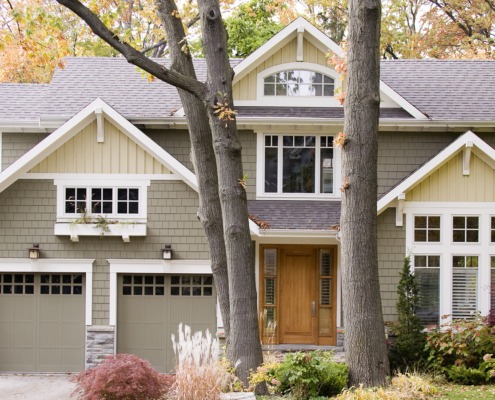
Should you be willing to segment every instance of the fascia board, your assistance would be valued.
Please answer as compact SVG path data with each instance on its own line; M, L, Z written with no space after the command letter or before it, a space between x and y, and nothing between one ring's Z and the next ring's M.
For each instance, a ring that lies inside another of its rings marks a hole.
M101 99L97 99L101 101L100 107L101 107L103 111L128 137L139 145L174 173L180 176L184 181L187 184L196 191L198 191L197 183L195 175L169 153L157 144L120 114Z
M394 201L395 201L400 193L404 193L409 190L426 177L443 165L462 149L468 141L472 141L477 151L481 151L488 157L495 161L495 150L486 143L471 131L468 131L461 136L434 157L410 176L400 183L377 202L377 215L381 214Z
M316 28L303 17L298 17L255 51L234 67L234 74L235 72L234 82L240 79L251 69L265 58L272 54L274 50L278 48L282 43L288 39L296 36L299 28L304 28L305 33L308 33L322 43L323 46L339 56L344 54L343 50L332 40L325 34Z
M419 120L428 120L428 117L425 115L410 103L384 82L380 80L380 90L392 100L394 101L406 111L412 115L415 118Z
M91 103L62 126L17 160L6 169L0 173L0 193L2 192L19 178L20 175L27 172L51 153L78 133L82 129L94 120L96 117L93 111Z

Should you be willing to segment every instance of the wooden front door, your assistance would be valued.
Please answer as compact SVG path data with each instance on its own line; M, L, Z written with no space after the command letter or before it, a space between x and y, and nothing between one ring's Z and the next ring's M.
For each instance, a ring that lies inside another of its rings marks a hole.
M261 338L264 344L303 344L336 345L336 312L337 298L336 294L337 284L336 280L337 246L269 245L260 245L260 324Z
M280 324L279 339L279 343L302 344L313 344L317 342L317 329L316 306L317 297L316 284L316 251L313 249L288 250L282 250L282 259L280 275L280 299L279 307L280 311L279 324Z

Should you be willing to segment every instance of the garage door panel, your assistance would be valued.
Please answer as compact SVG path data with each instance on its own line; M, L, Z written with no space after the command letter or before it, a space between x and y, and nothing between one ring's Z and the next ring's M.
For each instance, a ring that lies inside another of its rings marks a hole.
M0 274L0 287L5 279L13 281L13 289L16 293L0 293L0 310L2 321L0 325L0 371L39 372L76 372L84 369L85 334L85 301L84 296L73 294L73 287L80 286L80 293L84 293L82 274L76 275L80 283L76 285L70 277L70 295L67 289L67 294L63 296L63 274Z
M117 334L117 352L132 353L151 362L154 368L162 372L169 372L174 369L175 361L171 338L172 334L178 335L178 326L181 322L190 325L193 331L209 329L213 333L216 327L216 298L214 294L211 276L194 275L119 275L118 282L118 311Z

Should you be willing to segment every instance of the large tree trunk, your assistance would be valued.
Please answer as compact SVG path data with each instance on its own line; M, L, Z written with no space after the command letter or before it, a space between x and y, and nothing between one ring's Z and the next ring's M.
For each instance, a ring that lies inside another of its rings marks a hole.
M191 144L192 157L199 190L199 205L198 216L204 228L209 245L213 273L228 349L230 340L230 308L227 261L224 238L222 216L218 187L217 166L213 146L212 135L207 114L204 103L195 96L179 88L178 90L187 120ZM196 76L190 53L184 50L183 40L185 33L181 20L175 16L176 6L174 0L156 0L158 14L164 26L169 45L169 50L172 63L171 69L196 80Z
M233 107L232 88L233 71L228 60L226 32L223 23L218 2L214 0L200 0L199 4L202 27L203 46L207 63L207 110L213 135L219 180L219 189L222 211L229 276L231 345L229 349L229 359L237 363L236 373L243 382L247 383L250 370L255 370L262 362L262 352L259 337L254 262L254 252L249 229L246 192L243 186L243 173L241 155L241 145L238 138L235 119L230 121L225 118L221 119L216 112L223 108L226 112Z
M378 273L376 208L377 200L377 138L380 96L379 91L379 44L381 8L379 0L349 0L348 72L345 109L344 132L348 139L342 153L342 176L343 182L341 226L342 232L343 301L344 311L346 360L349 366L350 385L376 386L385 384L389 369L389 365L385 340Z

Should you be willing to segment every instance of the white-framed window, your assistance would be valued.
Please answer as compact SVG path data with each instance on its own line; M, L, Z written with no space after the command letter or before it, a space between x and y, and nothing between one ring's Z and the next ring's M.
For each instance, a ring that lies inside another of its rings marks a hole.
M419 254L413 256L413 261L414 273L419 290L418 294L419 302L416 312L424 326L432 325L436 325L440 324L440 263L441 258L440 255L433 255Z
M328 135L300 134L264 134L263 139L263 157L261 165L262 174L258 175L262 183L259 187L261 193L265 195L303 195L307 196L322 195L332 195L335 191L335 162L333 144L333 136Z
M414 242L440 242L441 234L440 235L441 229L441 216L428 216L423 215L419 216L414 216Z
M492 313L495 313L495 257L491 256L490 260L491 265L490 278L490 309Z
M326 74L314 71L302 69L289 69L287 70L282 70L267 76L264 79L264 96L287 96L310 97L334 97L334 79Z
M455 255L452 258L453 273L452 298L452 319L468 318L473 317L476 313L478 309L477 299L478 295L478 268L479 256Z
M406 251L411 257L413 270L418 279L421 300L418 314L425 325L433 324L433 318L439 323L447 322L441 317L447 315L447 319L470 318L479 312L483 315L487 315L494 301L491 292L495 262L495 243L492 239L492 233L495 227L492 222L492 217L495 213L495 206L491 203L423 202L405 202L404 206L406 218ZM433 216L438 218L429 219Z
M493 244L495 241L495 217L493 216L491 216L491 223L490 236L490 240Z
M479 216L453 216L453 222L452 237L453 242L459 242L470 243L479 241Z
M100 216L114 220L131 220L135 222L145 222L147 215L147 190L150 183L149 180L121 180L117 179L109 180L87 179L56 180L57 192L57 221L61 222L68 221L73 221L83 216L94 217Z

